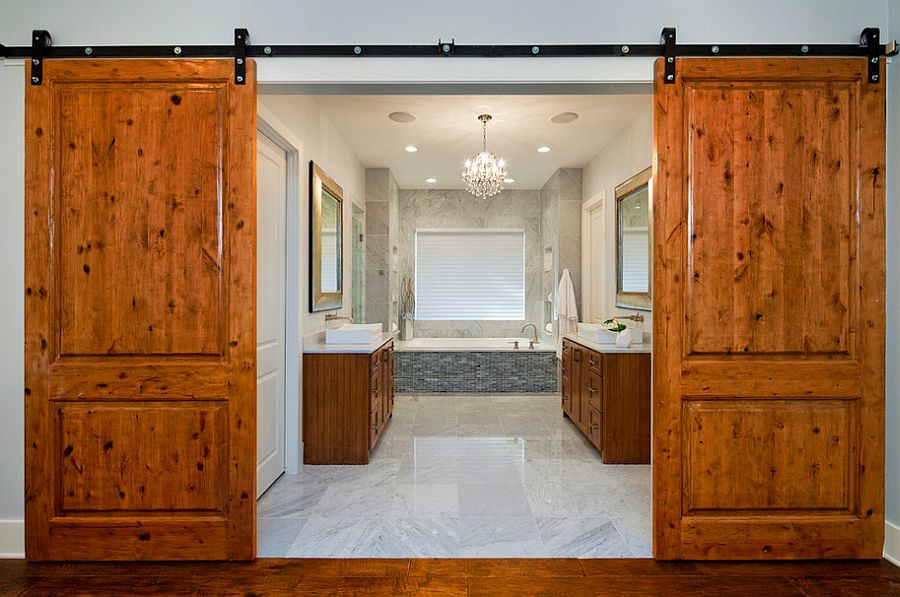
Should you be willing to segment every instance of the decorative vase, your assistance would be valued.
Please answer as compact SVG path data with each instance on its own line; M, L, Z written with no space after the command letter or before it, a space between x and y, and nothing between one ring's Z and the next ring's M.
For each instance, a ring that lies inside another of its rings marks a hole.
M413 320L404 318L401 331L401 340L406 341L412 340L414 336L414 329Z
M627 328L617 333L615 345L619 348L629 348L632 343L632 337L631 330Z

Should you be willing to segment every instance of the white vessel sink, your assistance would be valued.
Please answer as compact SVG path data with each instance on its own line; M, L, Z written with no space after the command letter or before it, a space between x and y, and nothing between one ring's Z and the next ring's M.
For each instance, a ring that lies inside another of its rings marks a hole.
M602 324L578 323L577 326L578 335L582 336L600 344L614 344L616 339L616 333L608 330L606 325Z
M329 328L325 330L325 344L369 344L375 341L382 332L382 324L378 323L372 324L360 324L347 323L335 328Z
M600 344L615 344L617 333L608 330L606 325L600 324L578 323L578 335L582 336ZM631 331L633 344L639 344L643 342L643 330L639 328L630 326L627 328Z

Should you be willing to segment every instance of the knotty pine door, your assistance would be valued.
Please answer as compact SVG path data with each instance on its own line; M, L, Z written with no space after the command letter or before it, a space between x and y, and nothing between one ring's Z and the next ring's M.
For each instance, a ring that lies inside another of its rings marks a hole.
M31 560L253 559L256 545L256 464L255 175L256 93L254 64L247 63L247 85L235 85L231 60L49 60L44 66L44 84L32 85L26 68L25 358L26 446L26 555Z
M654 271L654 554L661 559L881 558L884 525L885 143L885 85L868 83L866 59L697 59L678 59L675 84L664 84L663 62L657 62L655 90Z

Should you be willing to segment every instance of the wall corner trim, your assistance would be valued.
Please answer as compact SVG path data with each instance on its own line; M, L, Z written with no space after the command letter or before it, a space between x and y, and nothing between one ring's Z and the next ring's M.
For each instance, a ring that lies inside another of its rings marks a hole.
M25 528L24 520L0 520L0 559L24 559L25 555L25 548L24 544Z
M900 525L887 521L885 523L885 539L883 555L885 559L900 567Z

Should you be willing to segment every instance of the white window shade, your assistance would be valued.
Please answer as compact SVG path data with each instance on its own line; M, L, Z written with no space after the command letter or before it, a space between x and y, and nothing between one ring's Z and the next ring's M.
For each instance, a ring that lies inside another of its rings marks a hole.
M649 288L649 228L624 228L622 235L621 291L626 292L648 292Z
M416 232L416 320L523 320L525 316L525 232L520 229L496 230L421 230Z

